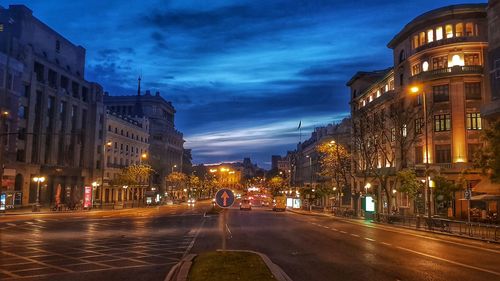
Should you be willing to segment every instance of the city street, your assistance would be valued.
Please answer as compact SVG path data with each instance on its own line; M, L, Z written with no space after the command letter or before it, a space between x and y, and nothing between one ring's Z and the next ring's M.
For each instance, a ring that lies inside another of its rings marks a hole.
M368 222L343 220L327 217L303 215L289 212L278 213L265 209L255 209L251 211L229 210L227 227L230 231L227 249L246 249L259 251L265 253L276 263L282 267L293 280L427 280L500 280L500 246L474 241L393 228L385 226L379 226ZM220 235L214 230L220 227L215 220L204 224L204 231L200 232L194 247L193 252L200 252L220 247Z
M204 208L208 205L202 204L195 208L184 205L164 206L157 208L86 212L25 215L0 217L0 280L163 280L171 266L177 262L189 248L203 219Z
M0 280L163 280L170 268L187 252L200 252L220 249L222 244L222 229L226 230L228 249L245 249L263 252L286 271L293 280L493 280L500 278L500 245L419 232L379 225L368 222L286 212L273 212L266 208L255 208L251 211L241 211L235 208L227 210L227 225L223 225L223 215L203 216L209 204L205 202L193 207L184 205L145 209L131 209L115 211L102 211L82 213L37 215L28 219L28 216L10 216L0 217Z

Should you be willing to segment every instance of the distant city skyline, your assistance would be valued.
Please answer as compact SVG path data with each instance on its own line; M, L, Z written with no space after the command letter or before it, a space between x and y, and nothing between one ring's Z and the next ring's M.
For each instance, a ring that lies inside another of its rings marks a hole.
M164 98L171 101L177 110L176 127L185 134L185 147L193 149L194 164L239 161L248 156L259 166L269 168L272 154L283 154L294 148L299 140L298 123L302 122L302 140L307 139L314 127L338 121L349 114L349 90L344 84L356 71L382 69L393 64L392 54L386 45L410 20L427 11L447 5L464 3L460 1L390 1L386 0L346 1L148 1L134 2L89 0L79 2L41 1L21 1L41 20L74 43L82 45L87 51L87 79L100 82L111 95L136 94L138 76L142 75L142 90L161 91ZM469 4L487 2L469 0Z

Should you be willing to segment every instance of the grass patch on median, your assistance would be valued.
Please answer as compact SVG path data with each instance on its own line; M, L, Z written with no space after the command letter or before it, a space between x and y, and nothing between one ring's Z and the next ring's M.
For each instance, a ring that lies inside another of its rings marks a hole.
M210 252L201 254L196 257L190 270L188 280L191 281L232 281L236 280L245 281L275 281L275 279L266 265L259 256L253 253L243 252Z

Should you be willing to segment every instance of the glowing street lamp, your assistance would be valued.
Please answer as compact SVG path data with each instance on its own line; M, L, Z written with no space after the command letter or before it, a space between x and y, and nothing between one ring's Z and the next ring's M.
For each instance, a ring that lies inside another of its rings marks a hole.
M45 180L45 177L41 176L39 177L35 177L34 176L33 181L37 183L36 202L34 206L33 207L33 212L37 212L40 211L39 204L40 206L39 202L40 184L41 182L42 184Z

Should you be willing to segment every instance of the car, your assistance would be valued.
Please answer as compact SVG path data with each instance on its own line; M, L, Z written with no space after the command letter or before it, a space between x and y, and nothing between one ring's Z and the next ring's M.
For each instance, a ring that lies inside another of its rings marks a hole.
M269 207L269 205L270 205L268 201L262 201L262 206L265 207Z
M193 205L194 206L196 202L197 201L193 198L191 198L187 200L188 205Z
M252 208L252 204L249 199L244 199L240 202L239 206L240 204L240 210L251 210Z

